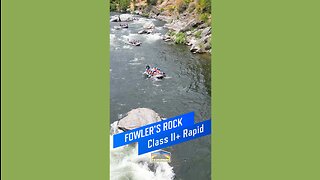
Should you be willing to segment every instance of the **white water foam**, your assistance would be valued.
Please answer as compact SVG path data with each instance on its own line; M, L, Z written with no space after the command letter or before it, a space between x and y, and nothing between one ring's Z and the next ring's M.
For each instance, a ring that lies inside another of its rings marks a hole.
M127 63L130 65L134 66L141 65L143 63Z
M128 64L135 66L137 65L141 65L143 63L139 62L143 59L142 58L138 59L140 58L135 58L131 60L130 60Z
M155 27L156 30L162 30L164 28L161 26L159 27Z
M113 138L110 134L110 179L113 180L173 180L175 175L173 171L173 167L170 166L167 162L163 162L153 163L150 160L152 154L148 153L142 155L138 155L138 149L137 144L124 146L113 149L112 147L113 143ZM119 130L117 126L118 121L111 124L111 134L119 133L124 131Z
M132 62L136 62L140 61L139 58L134 57L136 58L133 59L129 61ZM142 58L141 57L141 59L142 59Z
M123 42L127 42L129 40L136 39L138 36L139 38L138 34L131 33L128 35L124 35L122 36L122 40Z
M144 24L152 21L150 19L142 18L137 19L139 20L134 20L132 24Z
M126 49L132 49L134 48L130 45L123 45L123 47L121 48Z
M115 38L116 38L115 34L111 34L110 32L110 44L112 47L115 43Z
M158 40L162 39L162 37L161 33L155 33L153 34L148 34L144 35L146 36L146 42L148 43L152 43Z

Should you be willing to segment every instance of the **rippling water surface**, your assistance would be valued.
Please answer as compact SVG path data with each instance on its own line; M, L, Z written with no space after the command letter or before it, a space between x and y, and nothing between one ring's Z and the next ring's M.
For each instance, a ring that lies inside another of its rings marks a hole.
M115 30L114 27L120 24L111 22L110 28L110 54L111 60L110 64L111 86L111 122L116 121L132 109L140 107L146 107L154 110L163 117L171 117L192 111L195 111L195 121L199 122L210 118L211 114L211 62L209 54L192 54L187 46L183 45L179 45L161 40L161 35L165 34L167 30L162 26L166 23L156 20L143 18L136 16L140 19L128 23L130 28L126 29ZM170 163L175 174L175 179L190 180L200 179L205 180L210 179L210 160L211 158L210 137L204 137L199 139L173 146L165 149L172 153L172 163ZM147 63L151 66L157 66L167 74L167 78L160 80L146 79L142 74ZM142 29L143 24L151 20L156 26L156 33L147 35L142 35L136 33ZM124 44L127 39L136 39L142 42L141 47L136 47Z

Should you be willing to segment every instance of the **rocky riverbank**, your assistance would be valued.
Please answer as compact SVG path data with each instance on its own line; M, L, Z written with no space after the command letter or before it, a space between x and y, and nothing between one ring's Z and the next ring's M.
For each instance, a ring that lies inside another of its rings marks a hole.
M177 4L177 2L172 0L165 0L160 3L155 4L157 5L149 5L134 11L134 10L127 9L130 13L139 15L150 18L154 18L168 23L163 26L169 30L163 37L163 41L170 41L174 42L178 44L184 44L190 46L190 51L194 53L211 53L212 46L211 45L211 35L212 31L211 26L211 13L204 12L203 8L199 10L199 1L191 1L187 3L183 1L184 4ZM110 21L129 21L134 20L134 18L124 14L117 17L112 17ZM153 32L153 25L146 25L138 34L149 34Z

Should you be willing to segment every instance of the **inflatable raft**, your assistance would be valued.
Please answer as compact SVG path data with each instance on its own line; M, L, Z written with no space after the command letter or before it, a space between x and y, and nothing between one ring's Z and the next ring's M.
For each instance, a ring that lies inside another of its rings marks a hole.
M161 69L157 68L151 68L148 66L147 65L145 72L143 74L147 76L149 78L153 78L162 79L167 75L163 72L159 70Z

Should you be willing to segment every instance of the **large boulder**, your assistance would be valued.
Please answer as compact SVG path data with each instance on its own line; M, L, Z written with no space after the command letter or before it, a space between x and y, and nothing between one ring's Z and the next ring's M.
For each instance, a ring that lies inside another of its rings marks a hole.
M135 10L134 13L134 14L141 15L142 13L143 12L139 10Z
M170 23L165 25L165 27L171 30L173 30L177 32L184 32L189 31L193 28L195 28L199 26L199 25L203 23L202 22L196 19L193 19L189 20L186 18L178 20L174 20Z
M197 42L197 39L196 38L191 36L187 36L186 41L187 39L187 43L185 43L189 46L191 46Z
M119 17L121 22L124 22L133 21L133 16L130 14L121 14Z
M186 26L186 22L181 21L177 20L173 20L171 23L163 25L165 26L163 27L170 29L168 30L172 30L176 32L180 32L183 28L184 27Z
M171 41L172 40L171 36L170 36L166 34L161 38L166 42Z
M203 53L207 52L205 45L205 43L200 39L201 40L196 40L196 42L191 45L190 51L193 53Z
M172 22L173 18L170 16L163 15L159 15L155 17L156 19L167 22L168 23Z
M146 22L143 26L144 29L154 29L155 27L155 25L151 22Z
M120 17L117 15L113 16L110 17L110 22L119 22L120 21Z
M201 23L202 25L202 22L195 19L191 19L191 20L182 27L181 27L180 31L183 32L185 32L191 30L191 29L196 27L200 25Z
M146 108L136 108L138 109L134 109L128 112L126 116L120 120L119 120L118 124L118 128L124 130L130 130L153 123L161 121L161 119L159 115L154 111L150 109Z

